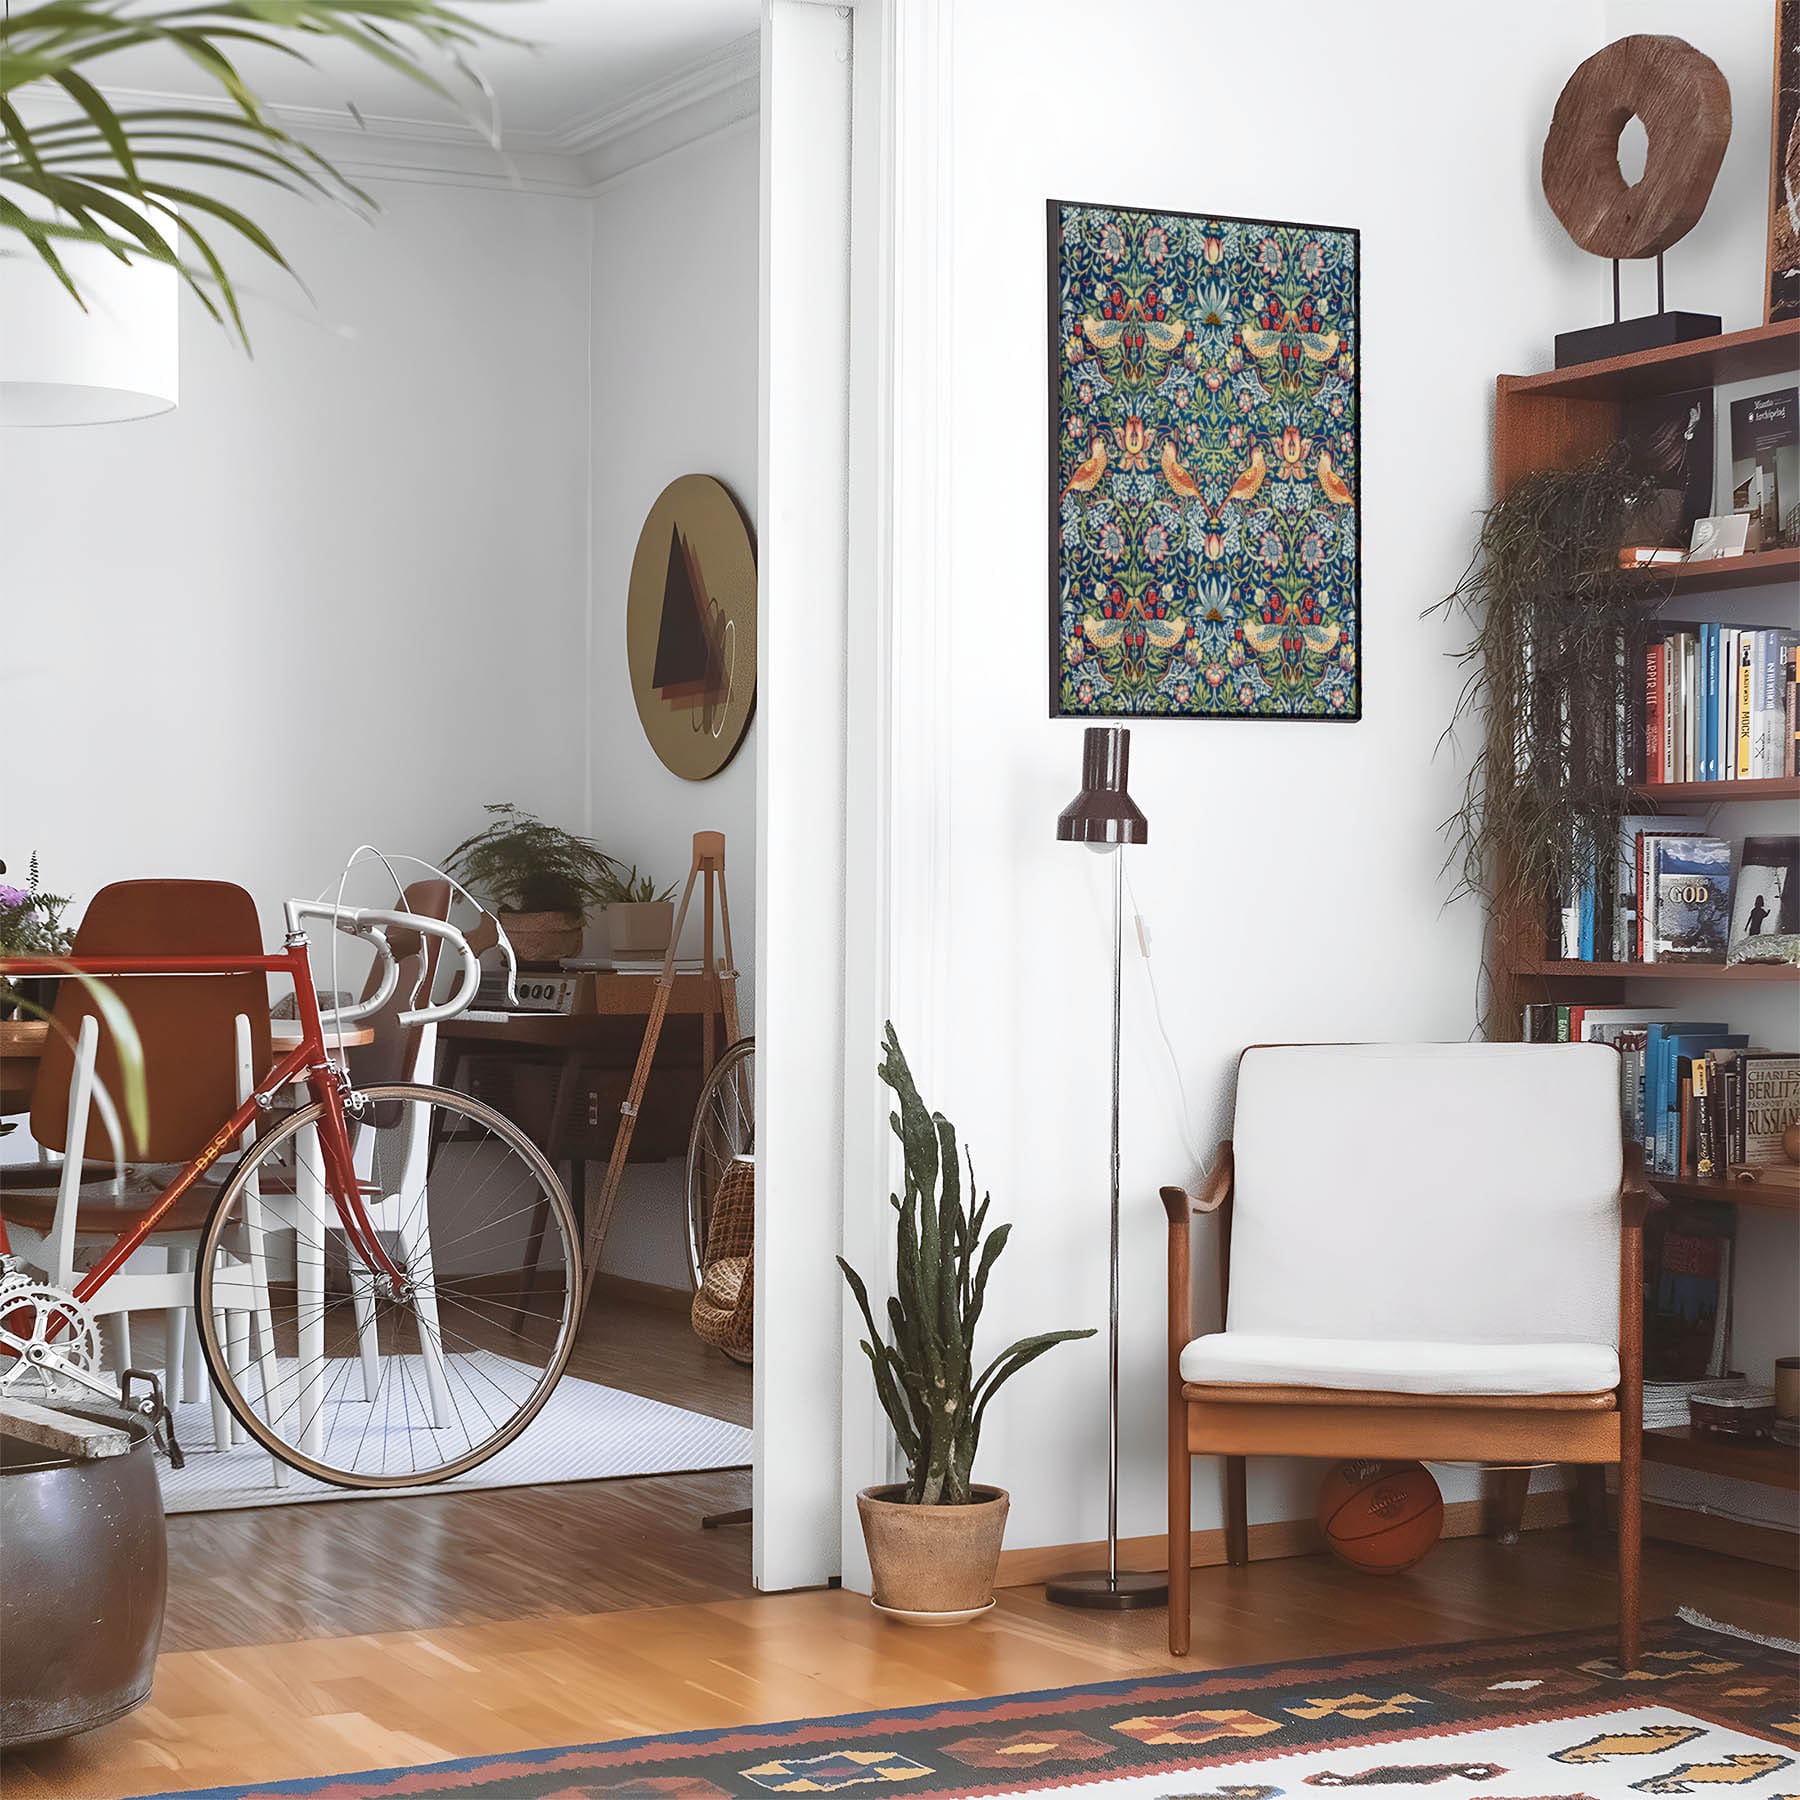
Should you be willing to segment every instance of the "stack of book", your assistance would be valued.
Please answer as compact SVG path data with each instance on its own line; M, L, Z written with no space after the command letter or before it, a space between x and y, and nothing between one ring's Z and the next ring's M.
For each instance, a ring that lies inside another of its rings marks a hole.
M1685 1380L1646 1380L1643 1387L1643 1429L1654 1430L1687 1425L1690 1421L1689 1401L1691 1397L1721 1391L1729 1393L1733 1384L1741 1387L1744 1381L1743 1375L1728 1376L1721 1366L1718 1378L1708 1376ZM1727 1327L1729 1320L1729 1300L1723 1311ZM1722 1366L1724 1346L1721 1342L1718 1360Z
M1640 751L1636 773L1645 785L1791 777L1796 774L1796 697L1800 674L1800 633L1785 629L1755 629L1709 623L1676 626L1642 647L1642 720L1635 734Z
M1527 1006L1524 1021L1527 1042L1607 1042L1620 1053L1621 1117L1626 1135L1643 1146L1648 1171L1675 1178L1716 1179L1739 1167L1785 1168L1782 1136L1788 1126L1800 1121L1800 1052L1763 1050L1724 1022L1675 1019L1667 1008L1573 1004Z
M1679 814L1629 815L1622 820L1613 871L1606 881L1591 875L1573 885L1548 923L1546 951L1554 959L1583 961L1724 963L1729 950L1752 938L1800 930L1800 837L1747 838L1739 854L1727 840L1709 835L1701 818Z

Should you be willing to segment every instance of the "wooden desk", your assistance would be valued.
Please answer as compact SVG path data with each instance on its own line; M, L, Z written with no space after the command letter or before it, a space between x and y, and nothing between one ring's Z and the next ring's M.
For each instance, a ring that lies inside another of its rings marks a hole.
M440 1025L439 1082L486 1101L525 1130L553 1162L566 1166L569 1193L586 1232L589 1225L586 1163L609 1160L655 992L656 976L600 971L589 976L585 998L593 1010L565 1014L474 1012ZM629 1163L648 1163L684 1157L700 1087L726 1041L718 979L698 971L677 973L629 1152Z

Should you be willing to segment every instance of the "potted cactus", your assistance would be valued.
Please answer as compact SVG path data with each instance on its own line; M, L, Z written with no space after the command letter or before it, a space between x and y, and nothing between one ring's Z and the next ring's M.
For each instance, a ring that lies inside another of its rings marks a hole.
M869 1329L861 1345L908 1469L905 1483L863 1489L857 1496L878 1609L911 1624L954 1624L975 1616L993 1603L993 1583L1009 1503L1005 1490L973 1484L972 1469L987 1404L1006 1380L1059 1342L1092 1336L1092 1330L1061 1330L1021 1339L994 1357L977 1373L974 1340L990 1274L1011 1232L1010 1222L984 1234L991 1196L973 1206L973 1167L960 1162L955 1128L942 1115L926 1110L890 1022L878 1071L899 1102L890 1122L903 1150L905 1194L889 1196L897 1216L896 1294L886 1303L891 1336L885 1340L874 1318L865 1283L841 1256L837 1259Z

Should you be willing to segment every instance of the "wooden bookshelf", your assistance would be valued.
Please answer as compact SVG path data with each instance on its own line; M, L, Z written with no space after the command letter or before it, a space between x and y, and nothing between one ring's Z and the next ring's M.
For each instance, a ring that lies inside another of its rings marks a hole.
M1619 441L1626 400L1745 380L1792 381L1800 359L1800 319L1535 375L1500 375L1496 382L1493 452L1494 491L1503 495L1524 477L1541 469L1577 467ZM1670 983L1753 984L1749 993L1793 993L1800 984L1800 969L1780 964L1613 963L1560 960L1543 954L1543 913L1527 905L1519 917L1489 921L1494 1015L1515 1032L1525 1003L1585 999L1616 1005L1632 994L1647 1000ZM1770 596L1800 587L1800 550L1786 548L1699 563L1654 565L1635 574L1647 608L1675 593L1734 595L1766 612ZM1698 1436L1684 1426L1643 1433L1645 1461L1800 1492L1800 1451L1773 1443ZM1647 784L1633 789L1632 806L1648 811L1800 801L1800 779ZM1719 1202L1800 1222L1800 1190L1781 1185L1652 1177L1649 1184L1667 1199ZM1652 1504L1646 1507L1647 1532L1681 1536L1703 1515ZM1729 1000L1721 994L1706 1003L1728 1018ZM1672 1529L1657 1526L1658 1512L1670 1515Z
M1800 582L1800 547L1782 547L1776 549L1689 563L1663 563L1628 571L1649 593L1682 593L1735 590L1754 586L1777 586Z
M1611 982L1646 980L1664 980L1717 982L1800 983L1800 969L1790 964L1771 963L1727 965L1709 962L1625 962L1540 959L1513 963L1509 971L1515 977L1531 979L1600 981Z
M1800 1450L1768 1440L1743 1440L1694 1433L1689 1426L1644 1431L1642 1440L1644 1460L1800 1492Z
M1684 804L1695 803L1710 804L1775 800L1800 800L1800 777L1775 777L1737 780L1638 784L1630 790L1633 798L1646 802L1665 801Z
M1526 376L1500 376L1501 393L1565 399L1612 400L1769 377L1791 377L1800 358L1800 318Z
M1781 1213L1800 1218L1800 1189L1784 1184L1722 1179L1700 1179L1649 1174L1646 1178L1650 1186L1666 1199L1714 1202Z

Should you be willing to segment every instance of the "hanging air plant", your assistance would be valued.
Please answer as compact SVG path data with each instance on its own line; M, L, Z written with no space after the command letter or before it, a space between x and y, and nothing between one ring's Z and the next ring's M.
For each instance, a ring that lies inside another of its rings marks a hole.
M1618 568L1618 548L1631 538L1634 510L1648 500L1649 487L1620 445L1574 470L1541 469L1524 477L1486 513L1474 558L1453 592L1432 611L1462 609L1476 628L1459 659L1469 670L1447 737L1466 719L1479 720L1481 735L1459 809L1446 823L1447 869L1458 877L1453 897L1472 896L1488 905L1498 943L1534 944L1553 909L1582 881L1610 875L1632 775L1623 726L1636 675L1630 651L1655 603L1641 576ZM1493 1019L1494 1035L1515 1035L1518 1021Z

